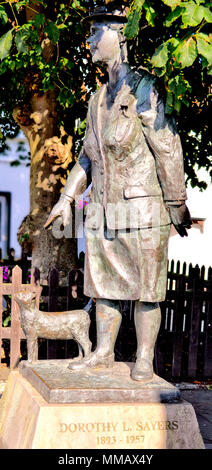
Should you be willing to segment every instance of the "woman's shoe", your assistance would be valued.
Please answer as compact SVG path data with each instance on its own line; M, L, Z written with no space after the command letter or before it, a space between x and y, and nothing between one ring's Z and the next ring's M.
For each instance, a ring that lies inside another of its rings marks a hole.
M137 358L136 364L135 365L133 369L132 368L131 377L132 379L138 381L151 381L153 378L153 368L152 361L142 358Z
M112 367L114 364L114 353L111 354L107 356L101 356L100 354L93 352L90 356L83 359L79 362L74 362L69 364L68 368L72 370L82 370L86 368L94 368L100 366L108 367Z

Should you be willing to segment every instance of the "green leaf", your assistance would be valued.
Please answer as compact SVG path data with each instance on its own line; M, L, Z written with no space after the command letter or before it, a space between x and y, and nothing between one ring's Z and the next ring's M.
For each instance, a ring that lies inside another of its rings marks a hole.
M180 113L181 105L181 101L179 101L175 96L174 101L174 110L178 113Z
M55 24L55 23L49 21L44 31L45 31L48 37L53 44L56 44L58 42L60 34L59 30Z
M20 161L19 160L15 160L11 162L10 165L16 167L20 165Z
M182 75L177 75L169 80L168 85L169 90L173 93L178 100L183 100L185 95L187 92L191 92L191 88L190 84L187 80L186 81Z
M77 127L75 131L76 132L80 135L83 135L86 127L86 118L81 122L80 123Z
M18 13L19 13L19 12L21 8L26 6L26 0L24 1L14 2L13 0L14 6L16 9Z
M174 99L173 93L168 92L167 94L165 108L165 113L167 114L171 114L173 111L173 97Z
M152 57L151 61L153 66L159 68L164 67L168 59L168 45L167 43L163 43L158 47Z
M11 29L0 38L0 59L3 60L9 54L12 44L12 33L13 29Z
M137 36L139 29L139 22L141 17L142 9L145 0L134 0L131 5L131 6L127 15L128 21L124 29L124 33L127 38L131 39Z
M45 15L40 13L36 15L34 19L34 21L35 27L39 29L42 25L43 27L45 23Z
M193 37L190 37L190 38L181 42L175 50L174 53L175 58L178 64L179 62L183 68L191 66L195 60L197 56L197 48L196 43Z
M78 9L82 8L80 2L77 0L73 0L72 5L73 8Z
M169 13L165 21L164 22L164 26L169 27L170 27L173 22L181 16L183 9L182 7L178 6L173 11Z
M212 13L210 9L205 7L203 7L204 11L204 18L205 18L207 22L212 23Z
M7 327L11 320L11 316L10 315L7 317L6 318L3 322L3 326L6 327Z
M175 50L178 45L179 45L180 41L178 38L171 37L173 38L171 38L167 41L168 49L171 51L169 52L173 52L174 48Z
M26 52L28 51L28 47L27 40L29 36L28 32L21 30L19 30L16 34L15 38L15 42L18 52Z
M209 64L212 64L212 41L211 41L209 36L203 33L199 33L197 34L196 35L197 45L198 53L202 55L205 59L206 58Z
M130 9L127 14L128 17L131 14L129 13L137 9L142 9L143 3L144 5L145 0L133 0L131 3ZM114 0L110 0L112 1Z
M200 5L198 5L192 1L188 1L190 2L184 2L183 4L184 10L182 14L182 21L183 23L182 28L185 28L191 26L196 26L201 22L204 17L204 7Z
M160 77L164 75L166 72L166 67L162 68L160 68L154 67L154 71L156 75Z
M162 0L164 4L165 4L171 8L173 10L179 5L181 4L181 0Z
M206 68L207 66L208 68L208 62L202 55L201 57L202 69Z
M135 10L132 15L128 18L128 21L124 31L125 34L128 39L133 38L138 34L139 28L139 23L141 15L140 10Z
M148 23L148 24L154 27L155 25L154 20L157 15L154 9L150 4L148 0L148 2L146 1L143 6L146 12L145 17L146 15L146 19Z
M86 10L84 6L80 4L82 3L81 2L77 0L73 0L73 2L71 6L73 8L77 10L79 10L79 9L85 12ZM110 0L112 1L114 0ZM107 4L107 1L106 2Z
M8 20L8 17L6 12L2 5L0 5L0 19L3 24L6 24Z
M65 88L61 88L58 96L58 100L61 105L65 108L67 108L72 107L75 101L75 98L71 90Z

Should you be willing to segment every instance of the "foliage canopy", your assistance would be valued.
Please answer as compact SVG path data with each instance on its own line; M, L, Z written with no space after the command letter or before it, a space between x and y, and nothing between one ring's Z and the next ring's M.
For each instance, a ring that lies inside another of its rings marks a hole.
M0 19L2 33L0 39L0 102L2 149L4 149L6 137L14 135L18 129L11 116L15 106L20 103L27 103L30 97L55 90L58 104L58 126L63 125L67 133L75 136L75 152L79 151L77 143L83 136L85 126L86 104L90 95L105 78L99 68L97 75L84 40L85 35L79 20L97 4L114 4L113 0L98 1L78 0L60 1L26 0L21 1L11 0L6 2L0 2ZM212 35L210 29L212 18L210 3L206 0L135 0L123 2L128 8L127 16L128 20L125 31L129 46L129 58L132 65L143 66L158 76L165 93L166 105L166 112L176 114L184 150L186 174L192 184L204 188L206 183L198 181L194 166L203 167L210 171L211 145L209 127L209 101L211 96L210 79L212 72ZM47 58L44 52L47 41L52 45L52 53ZM76 120L80 124L76 130Z

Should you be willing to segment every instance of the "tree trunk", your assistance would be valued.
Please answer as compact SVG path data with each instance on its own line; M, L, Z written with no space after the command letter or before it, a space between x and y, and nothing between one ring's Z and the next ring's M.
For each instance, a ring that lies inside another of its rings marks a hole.
M72 137L65 134L63 128L60 129L60 134L58 137L57 124L56 97L54 90L41 96L38 94L33 94L29 104L15 109L13 114L14 118L26 136L29 144L31 156L30 193L30 213L23 221L19 229L18 236L19 242L23 245L25 250L31 250L32 254L32 268L38 267L41 273L41 282L46 285L49 268L56 266L60 272L60 277L61 283L64 283L68 272L77 261L77 242L75 238L63 238L59 239L54 237L51 230L45 230L43 226L52 208L59 198L62 189L66 180L68 166L72 160L71 147L72 149Z

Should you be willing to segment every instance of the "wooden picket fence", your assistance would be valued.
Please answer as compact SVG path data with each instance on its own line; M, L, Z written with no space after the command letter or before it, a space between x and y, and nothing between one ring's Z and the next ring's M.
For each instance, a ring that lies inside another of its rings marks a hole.
M168 277L166 301L161 304L162 316L162 322L156 348L156 363L158 375L168 378L186 378L212 379L212 270L210 267L206 273L204 266L199 268L198 264L194 267L185 263L181 266L179 260L174 269L174 261L172 260L168 272Z
M17 366L20 359L20 343L21 339L25 339L25 336L20 324L19 308L17 304L14 299L14 294L21 290L32 291L30 290L36 291L36 301L39 305L39 299L41 291L40 285L35 283L33 275L31 278L31 284L22 284L22 272L21 267L15 266L12 271L12 283L7 283L3 282L3 270L4 269L0 268L0 345L3 339L10 339L10 368L13 369ZM2 324L3 300L3 295L7 295L11 296L11 327L3 327ZM0 364L1 362L1 356L0 358Z
M161 326L156 346L155 363L155 373L168 380L176 379L183 380L190 378L205 380L212 377L212 268L206 273L204 267L200 268L185 264L181 266L179 262L175 266L174 261L169 264L166 301L161 303L162 319ZM39 271L35 270L32 274L30 284L22 284L22 271L17 265L12 272L12 279L10 283L3 282L2 273L0 273L0 344L3 339L10 339L10 369L14 369L20 361L20 343L25 337L20 325L19 309L13 297L14 293L23 289L36 290L37 304L39 304L40 295L46 301L45 310L52 311L82 308L90 300L83 295L83 274L78 270L69 271L67 286L59 286L59 271L54 267L50 272L48 278L48 285L41 288L39 278ZM123 318L115 349L117 361L135 361L136 340L133 316L134 302L121 302ZM11 327L2 327L2 301L4 295L11 295ZM47 341L46 356L50 359L57 358L61 347L61 342L53 341ZM95 346L95 304L94 311L90 312L91 318L91 327L90 332L91 340ZM67 345L68 340L64 349L65 357L70 357L70 349Z

